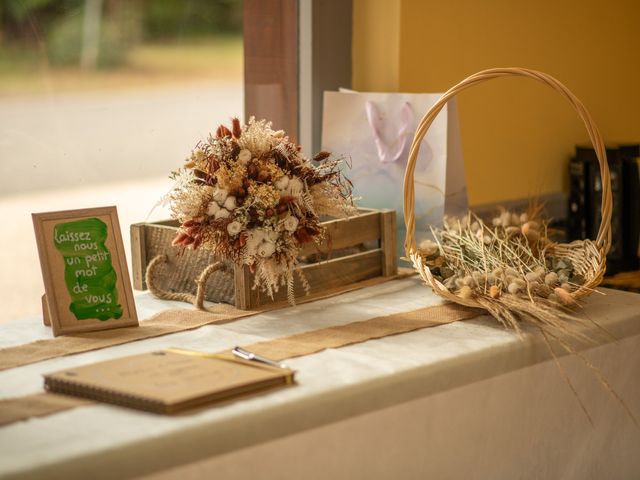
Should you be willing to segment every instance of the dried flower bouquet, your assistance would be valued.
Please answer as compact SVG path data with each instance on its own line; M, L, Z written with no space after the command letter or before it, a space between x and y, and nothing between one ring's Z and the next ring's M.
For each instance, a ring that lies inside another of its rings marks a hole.
M351 183L340 174L342 159L332 159L328 152L319 152L312 161L303 156L300 146L290 141L283 131L273 131L269 122L252 118L243 126L237 118L232 120L231 130L222 124L206 142L198 143L183 167L173 173L175 184L168 197L173 218L180 222L180 227L172 245L211 250L220 259L246 265L255 273L255 288L259 288L271 296L286 284L289 300L293 303L293 284L300 251L303 245L312 242L320 245L326 233L320 223L321 216L343 217L357 214L351 195ZM299 270L302 283L308 289L305 279Z

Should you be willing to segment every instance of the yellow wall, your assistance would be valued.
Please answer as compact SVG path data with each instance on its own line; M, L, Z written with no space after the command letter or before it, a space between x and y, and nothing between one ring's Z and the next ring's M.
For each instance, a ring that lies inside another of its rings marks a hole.
M386 2L354 0L354 89L425 92L443 91L471 73L494 66L522 66L544 71L558 78L582 100L591 113L607 141L640 141L640 30L640 0L542 0L523 2L508 0L402 0ZM575 144L589 140L580 120L567 103L549 88L527 78L496 79L465 92L458 99L470 203L474 205L567 190L566 164ZM398 32L398 48L372 52L381 39L372 37L389 16L389 3L400 12L388 30ZM396 71L377 77L387 64L398 68L396 85L388 80Z
M400 44L400 6L401 2L385 0L353 0L353 84L363 91L398 91L400 70L399 62Z

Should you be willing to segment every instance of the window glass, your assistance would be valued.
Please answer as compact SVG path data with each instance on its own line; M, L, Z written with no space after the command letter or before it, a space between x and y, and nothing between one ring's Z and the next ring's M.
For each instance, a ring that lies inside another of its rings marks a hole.
M242 9L241 0L1 0L0 7L0 294L2 309L1 321L39 314L40 295L44 292L30 214L34 212L117 205L128 257L130 223L165 217L169 214L158 207L149 215L155 204L170 188L169 174L189 155L190 148L222 122L242 114Z

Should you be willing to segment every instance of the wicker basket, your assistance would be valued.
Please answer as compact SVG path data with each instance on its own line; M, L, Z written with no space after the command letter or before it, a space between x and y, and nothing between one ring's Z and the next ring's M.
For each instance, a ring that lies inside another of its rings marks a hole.
M415 238L414 191L414 171L421 142L433 121L448 101L462 91L476 84L495 78L506 76L522 76L537 80L554 89L570 102L583 121L598 158L602 181L602 219L596 240L580 240L567 244L557 244L553 246L552 255L571 259L575 269L585 280L583 285L571 293L574 299L589 295L602 280L606 266L606 256L611 244L611 223L612 199L610 177L604 145L598 129L583 104L563 85L559 81L544 73L522 68L495 68L482 71L468 77L447 91L442 97L421 119L411 146L404 181L404 210L406 229L405 251L423 280L430 286L437 295L457 303L471 307L486 308L473 298L462 298L449 291L441 282L434 278L418 251Z

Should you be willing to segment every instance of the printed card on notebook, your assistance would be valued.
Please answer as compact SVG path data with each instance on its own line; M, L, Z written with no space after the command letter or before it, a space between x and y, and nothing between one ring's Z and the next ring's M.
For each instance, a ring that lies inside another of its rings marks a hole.
M209 354L176 349L166 349L97 363L56 372L45 375L45 388L49 391L88 398L99 401L160 413L171 413L222 400L263 389L293 383L294 372L290 369L273 367L256 362L239 359L229 354Z

